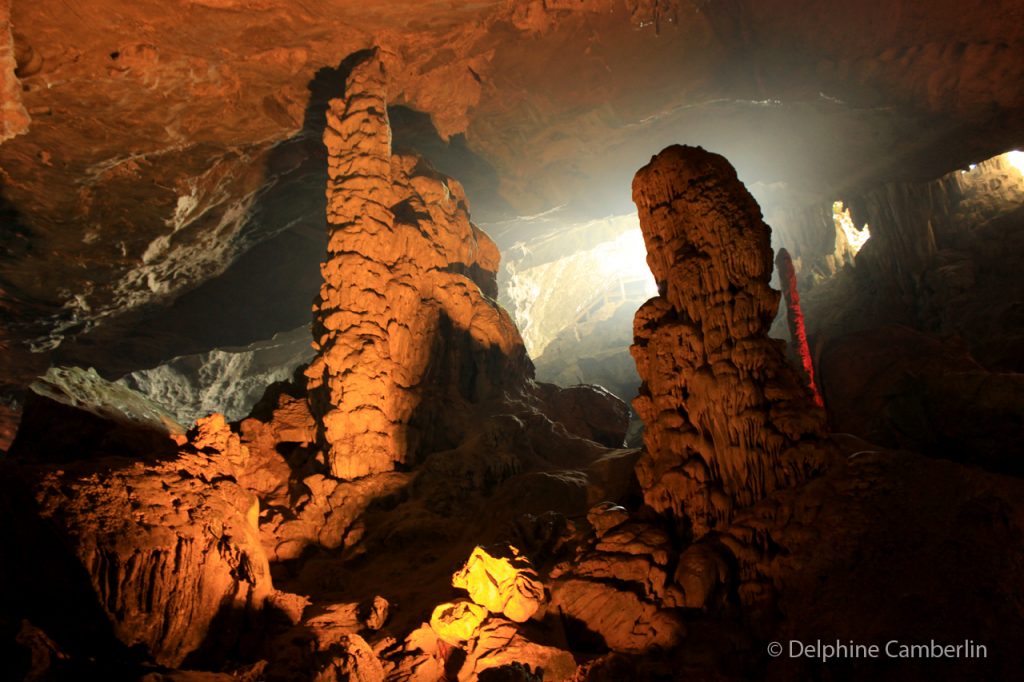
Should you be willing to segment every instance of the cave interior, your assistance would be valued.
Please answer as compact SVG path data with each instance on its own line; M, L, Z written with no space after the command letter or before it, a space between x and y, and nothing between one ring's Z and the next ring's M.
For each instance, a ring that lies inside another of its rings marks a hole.
M281 681L1008 680L1024 676L1024 122L1024 1L982 0L505 0L489 2L418 0L135 0L6 0L0 4L0 515L0 678L15 680Z

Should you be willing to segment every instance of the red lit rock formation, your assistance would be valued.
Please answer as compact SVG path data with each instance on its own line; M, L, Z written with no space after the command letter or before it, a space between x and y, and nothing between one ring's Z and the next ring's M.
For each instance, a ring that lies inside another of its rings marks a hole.
M800 362L806 384L813 394L814 400L817 405L824 408L824 403L815 382L813 361L807 337L807 333L802 309L800 303L796 274L791 257L786 249L782 247L776 256L776 266L779 273L787 309L787 320L791 337L791 342L796 349Z
M788 487L805 480L825 465L827 448L823 446L824 414L813 405L795 370L786 361L781 344L766 335L777 310L779 294L768 286L772 268L770 229L762 220L759 208L724 158L698 148L670 146L637 173L632 187L648 251L648 262L661 291L636 313L632 351L643 383L634 405L645 423L645 452L637 468L646 503L658 511L688 521L697 537L731 518L734 509L749 506L777 488Z
M492 242L469 222L465 195L459 184L434 172L418 158L391 154L384 70L374 50L353 67L346 82L345 98L330 101L324 140L328 153L328 259L322 268L324 283L315 310L314 337L318 355L307 371L312 407L322 426L322 438L332 475L352 479L412 464L422 441L445 429L425 416L432 408L423 402L427 392L440 399L481 401L505 383L525 381L530 367L519 335L509 318L488 296L496 295L495 275L499 254Z

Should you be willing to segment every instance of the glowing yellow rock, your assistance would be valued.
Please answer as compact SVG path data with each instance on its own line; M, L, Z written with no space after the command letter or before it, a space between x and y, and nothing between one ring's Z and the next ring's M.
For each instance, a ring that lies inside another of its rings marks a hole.
M460 646L467 641L475 637L488 613L487 609L474 603L466 601L443 603L436 607L431 616L430 625L439 639L454 646Z
M497 557L480 547L475 548L465 566L453 576L453 586L467 590L471 599L493 613L501 614L513 621L523 622L529 619L540 607L544 601L544 588L528 559L510 545L496 552Z

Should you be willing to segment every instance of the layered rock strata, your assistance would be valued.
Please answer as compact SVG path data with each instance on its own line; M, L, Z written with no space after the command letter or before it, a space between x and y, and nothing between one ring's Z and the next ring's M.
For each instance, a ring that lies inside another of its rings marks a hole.
M421 446L447 436L447 426L430 417L431 404L450 408L451 401L479 402L499 393L498 387L518 381L522 386L531 371L520 336L506 313L494 301L499 252L492 242L469 221L466 198L460 184L439 174L417 157L392 155L384 69L375 52L369 52L352 69L345 83L345 98L330 100L324 140L328 153L328 257L322 268L324 283L314 309L314 346L318 354L307 371L311 405L321 425L321 439L332 475L349 480L412 465ZM424 400L428 392L439 401Z
M722 157L694 147L671 146L658 155L636 174L632 187L648 252L648 260L661 294L645 303L635 315L633 355L643 382L634 405L646 425L644 453L637 468L646 503L659 512L684 520L696 538L730 519L735 509L749 506L776 489L796 485L824 467L829 449L823 444L824 413L814 405L796 370L787 363L783 344L767 337L780 297L769 285L772 269L770 229L763 221L757 204L737 178L734 168Z

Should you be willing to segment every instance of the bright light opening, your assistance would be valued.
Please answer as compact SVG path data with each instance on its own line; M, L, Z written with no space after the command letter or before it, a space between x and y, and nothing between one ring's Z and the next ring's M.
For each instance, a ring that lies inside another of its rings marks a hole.
M536 359L543 354L548 344L568 330L579 336L596 325L615 316L624 305L634 310L657 293L657 286L646 262L646 248L636 213L607 217L585 222L558 224L549 218L547 234L515 245L503 255L505 277L502 283L502 293L518 324L528 351Z
M864 245L871 237L869 225L865 223L859 230L854 224L849 209L845 207L843 201L835 201L833 204L833 217L836 228L844 234L849 245L853 255L856 256Z
M1017 150L1013 150L1006 153L1005 157L1008 163L1020 173L1024 176L1024 151Z
M603 243L593 250L600 271L595 274L611 288L624 286L635 282L640 293L647 298L657 294L657 287L646 261L647 253L642 232L639 227L625 232L612 241Z
M635 306L657 294L657 285L646 262L647 251L641 230L637 227L622 233L614 240L600 244L592 252L593 259L589 277L591 284L591 295L577 306L572 324L577 326L607 319L612 316L619 307L630 302Z

